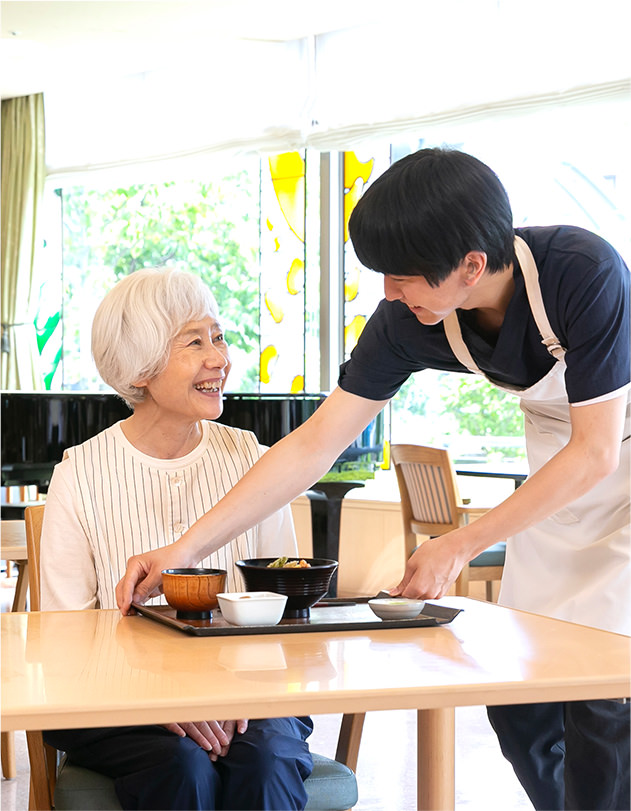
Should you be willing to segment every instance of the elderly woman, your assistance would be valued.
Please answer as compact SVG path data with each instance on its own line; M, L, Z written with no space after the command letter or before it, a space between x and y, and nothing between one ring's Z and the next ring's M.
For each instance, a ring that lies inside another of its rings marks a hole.
M173 543L235 484L265 451L252 433L211 422L222 413L222 395L230 368L229 354L214 297L197 276L174 270L139 270L118 283L102 301L93 322L92 351L100 375L133 409L132 415L79 446L68 449L53 475L47 499L41 545L42 609L69 610L116 607L115 590L130 556ZM282 718L251 721L204 719L197 723L46 732L46 741L66 753L74 763L115 777L116 792L124 809L302 809L307 802L303 781L311 772L312 760L305 740L313 729L309 718ZM235 560L258 556L296 555L297 550L290 510L286 507L209 554L199 565L227 570L227 589L235 589Z

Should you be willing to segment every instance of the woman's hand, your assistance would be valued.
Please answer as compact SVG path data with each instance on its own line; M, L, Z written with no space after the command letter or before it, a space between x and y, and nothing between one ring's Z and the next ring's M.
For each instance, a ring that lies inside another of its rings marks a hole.
M215 762L219 756L226 756L235 733L243 734L247 729L248 721L244 719L236 721L216 721L177 723L165 724L164 728L181 737L189 737L203 749L208 752L211 760Z
M210 759L214 762L220 757L227 755L231 743L234 737L235 733L242 734L248 729L248 721L245 719L240 719L238 720L223 721L218 723L220 723L225 734L229 739L228 744L222 747L219 751L210 753Z
M175 543L168 546L129 558L125 574L116 587L116 597L118 606L124 616L129 613L132 601L142 604L152 597L159 596L162 592L162 571L171 568L188 568L196 564L197 560L191 559L182 545Z

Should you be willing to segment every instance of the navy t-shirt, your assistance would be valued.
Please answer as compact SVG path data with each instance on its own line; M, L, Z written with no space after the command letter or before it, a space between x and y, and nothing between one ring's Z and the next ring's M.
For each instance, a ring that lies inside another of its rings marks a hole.
M578 403L615 392L629 383L631 364L629 289L630 273L623 260L611 245L593 233L573 226L518 228L515 232L528 244L536 262L545 309L553 331L566 351L566 388L570 403ZM366 325L350 358L340 369L339 385L345 391L373 400L390 399L412 373L427 368L464 373L469 372L455 357L446 338L442 323L432 326L422 325L404 303L383 300ZM514 274L515 288L496 342L492 343L473 329L470 312L457 310L463 338L479 368L491 379L511 387L527 388L545 376L555 361L542 344L540 334L531 312L521 270L515 261Z

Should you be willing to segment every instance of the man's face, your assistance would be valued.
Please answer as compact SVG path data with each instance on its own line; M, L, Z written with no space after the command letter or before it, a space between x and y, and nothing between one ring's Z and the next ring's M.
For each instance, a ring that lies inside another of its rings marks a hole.
M407 306L421 323L427 325L434 325L441 322L453 311L457 308L463 308L469 297L471 290L471 285L467 281L470 277L468 271L468 265L463 261L438 287L431 287L424 276L384 276L384 291L386 299L390 301L399 300Z

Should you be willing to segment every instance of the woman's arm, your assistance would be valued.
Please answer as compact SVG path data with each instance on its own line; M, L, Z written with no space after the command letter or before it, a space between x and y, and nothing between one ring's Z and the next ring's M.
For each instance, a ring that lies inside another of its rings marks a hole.
M153 552L129 558L126 574L116 588L118 607L126 614L132 601L141 602L159 593L162 569L192 566L204 557L290 502L326 473L343 450L350 445L388 402L368 400L336 388L324 402L306 422L267 451L262 457L214 508L193 525L176 543Z
M591 405L571 407L570 412L572 433L568 444L527 480L506 500L467 526L421 544L408 561L403 579L392 593L412 597L435 599L443 597L464 566L486 548L534 525L557 512L586 493L618 467L624 424L627 397L626 393L618 398Z

